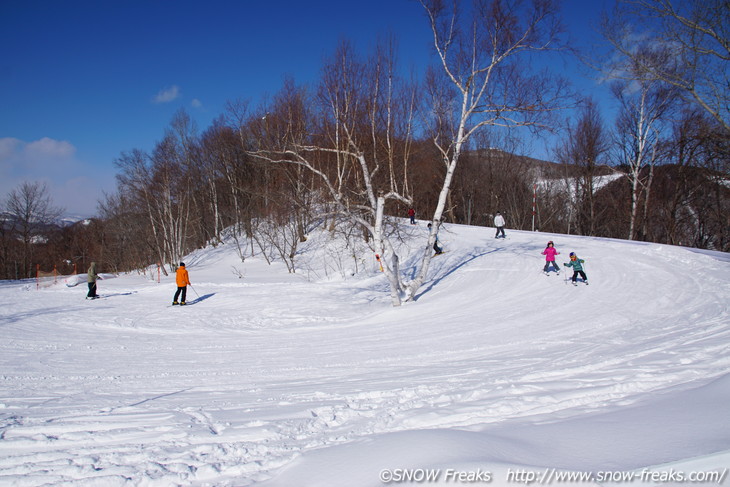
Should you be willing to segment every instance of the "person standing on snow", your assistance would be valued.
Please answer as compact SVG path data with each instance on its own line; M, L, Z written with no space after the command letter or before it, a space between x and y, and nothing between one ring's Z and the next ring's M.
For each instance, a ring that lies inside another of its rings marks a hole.
M435 255L438 255L443 253L443 249L439 246L438 235L436 232L435 239L433 246L433 250L435 251ZM432 227L432 223L429 223L428 226L429 231L431 231Z
M184 262L181 262L176 272L176 279L177 289L175 293L172 305L186 305L186 291L187 285L190 285L189 276L188 271L186 270ZM177 298L181 296L181 300L179 303Z
M99 297L96 292L97 288L96 282L98 278L98 275L96 271L96 262L91 262L90 266L87 272L88 293L87 294L86 299L95 299Z
M415 219L415 210L412 208L411 207L408 211L408 215L410 219L410 223L413 225L415 225L416 224Z
M586 263L583 259L578 259L577 255L572 251L570 254L570 263L564 263L564 266L568 267L572 267L574 271L572 278L573 285L577 285L577 278L579 274L582 277L585 284L588 284L586 275L583 269L582 264Z
M555 260L555 256L560 255L560 253L556 250L552 241L548 241L546 249L541 253L546 256L546 263L544 267L544 273L548 275L551 265L559 276L560 273L560 269Z
M501 234L501 238L506 238L504 229L505 223L504 217L502 216L500 212L497 212L494 218L494 225L497 229L496 233L495 238L500 238L500 232Z

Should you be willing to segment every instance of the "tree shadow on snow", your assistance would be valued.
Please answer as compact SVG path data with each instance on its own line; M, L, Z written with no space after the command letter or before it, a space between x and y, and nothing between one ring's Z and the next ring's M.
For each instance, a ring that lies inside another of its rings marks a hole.
M504 250L498 247L469 255L463 260L450 268L445 273L434 278L414 296L413 301L417 302L421 297L429 292L445 278L449 276L473 261L484 256Z

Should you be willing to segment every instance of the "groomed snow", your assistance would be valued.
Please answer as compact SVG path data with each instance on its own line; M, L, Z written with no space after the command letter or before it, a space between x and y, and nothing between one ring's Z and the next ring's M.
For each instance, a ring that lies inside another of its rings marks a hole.
M371 255L359 256L356 276L327 271L327 236L313 233L298 259L308 267L290 275L282 263L267 264L257 255L241 263L231 243L195 252L185 259L194 288L188 288L189 307L171 307L175 278L133 274L99 281L100 300L85 301L86 286L57 285L36 289L35 283L0 281L0 485L163 486L223 486L370 487L384 484L473 485L557 484L567 472L593 476L573 479L575 485L618 483L637 485L681 484L678 474L715 485L727 481L730 458L730 255L662 245L508 230L508 240L495 240L492 228L446 225L439 236L448 253L433 259L430 277L416 301L392 308L386 282ZM572 250L585 260L590 285L565 283L565 275L542 275L546 241L555 240L560 267ZM417 226L403 225L410 238L401 248L405 269L411 271L426 239L423 221Z

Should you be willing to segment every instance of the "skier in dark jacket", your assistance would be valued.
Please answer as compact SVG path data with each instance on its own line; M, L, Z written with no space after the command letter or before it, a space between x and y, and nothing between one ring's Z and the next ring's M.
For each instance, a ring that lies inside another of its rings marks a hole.
M435 251L435 255L439 255L443 253L443 249L439 246L438 234L436 234L433 246L433 250ZM429 231L431 231L432 227L432 223L429 223L428 226Z

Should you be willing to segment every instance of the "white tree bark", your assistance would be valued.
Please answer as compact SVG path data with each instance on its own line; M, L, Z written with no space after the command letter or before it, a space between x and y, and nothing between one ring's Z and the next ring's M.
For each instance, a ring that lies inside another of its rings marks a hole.
M432 219L431 232L423 254L419 271L407 289L407 299L416 299L418 291L427 278L433 252L431 251L441 222L455 171L465 146L476 132L491 126L513 127L541 125L539 114L547 114L556 109L565 94L562 82L533 75L526 60L521 64L517 64L520 55L551 50L560 30L555 21L558 5L551 0L543 0L529 3L518 1L509 2L478 0L474 2L466 20L462 19L457 1L448 9L445 2L437 0L420 0L431 26L434 47L444 76L456 93L454 98L434 97L435 124L439 129L435 131L434 142L442 157L446 170L442 186ZM448 109L449 105L458 107L452 114Z

